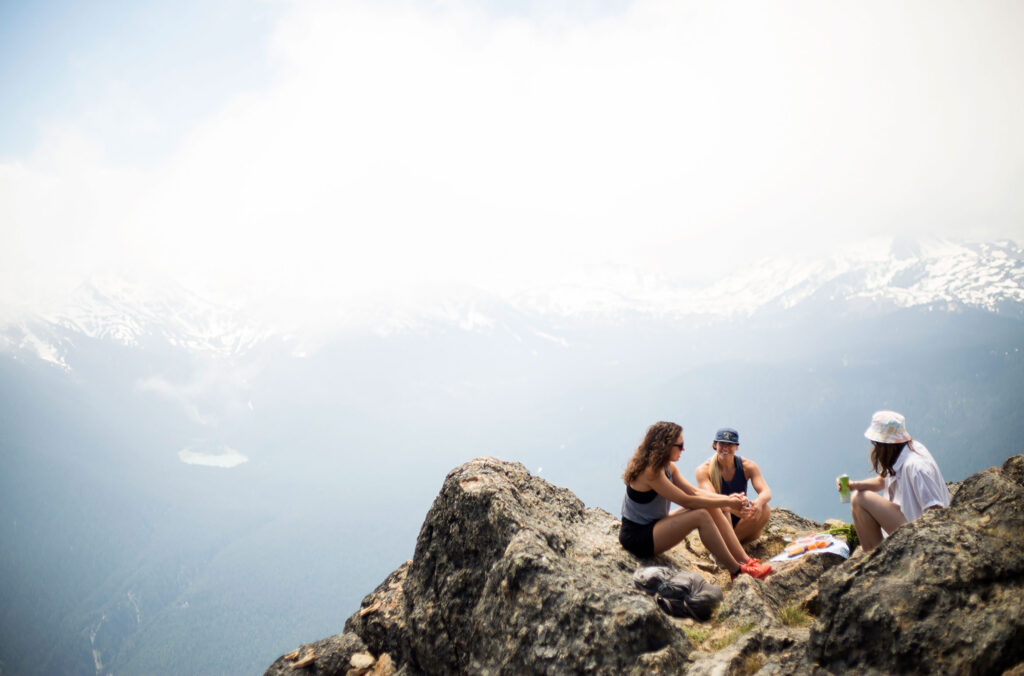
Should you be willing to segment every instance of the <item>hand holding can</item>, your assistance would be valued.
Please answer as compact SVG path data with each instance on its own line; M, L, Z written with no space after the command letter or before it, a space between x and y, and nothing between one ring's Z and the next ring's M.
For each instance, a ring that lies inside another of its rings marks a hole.
M838 479L840 498L840 503L850 503L850 494L849 477L847 474L843 474L838 477Z

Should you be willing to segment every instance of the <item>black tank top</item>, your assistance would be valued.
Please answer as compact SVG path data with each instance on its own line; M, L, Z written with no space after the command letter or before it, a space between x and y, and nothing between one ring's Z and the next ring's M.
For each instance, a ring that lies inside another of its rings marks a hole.
M736 455L734 459L736 469L733 478L729 481L725 481L724 476L722 479L722 484L719 494L729 495L737 493L747 494L747 481L740 456Z

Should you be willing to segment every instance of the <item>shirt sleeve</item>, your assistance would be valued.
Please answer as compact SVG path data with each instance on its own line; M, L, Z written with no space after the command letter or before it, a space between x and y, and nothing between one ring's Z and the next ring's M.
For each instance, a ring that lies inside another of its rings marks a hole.
M944 507L949 505L949 492L941 478L940 474L929 465L915 465L907 465L905 472L905 478L906 484L903 489L909 498L913 500L917 507L917 512L922 513L928 508L937 506Z

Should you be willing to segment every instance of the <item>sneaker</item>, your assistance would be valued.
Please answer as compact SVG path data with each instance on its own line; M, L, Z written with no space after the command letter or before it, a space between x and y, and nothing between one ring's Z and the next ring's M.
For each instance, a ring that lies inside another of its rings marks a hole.
M734 573L730 573L731 580L735 580L739 575L745 573L750 574L745 570L744 565L748 566L753 563L759 564L760 560L756 558L752 557L748 557L746 564L741 564L739 569Z
M745 563L741 564L740 571L749 575L757 579L764 579L775 572L773 568L769 565L761 562L757 559L753 558L749 558Z

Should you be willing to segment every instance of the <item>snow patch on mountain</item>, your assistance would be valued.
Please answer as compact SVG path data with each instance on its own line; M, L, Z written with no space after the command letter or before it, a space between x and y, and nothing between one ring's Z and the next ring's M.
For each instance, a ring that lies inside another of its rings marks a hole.
M107 276L88 280L67 297L34 309L30 312L7 309L0 321L0 351L18 354L30 354L69 372L68 355L75 349L75 341L82 337L136 347L155 339L190 352L219 357L230 357L245 354L268 338L273 332L233 309L207 300L181 287L170 285L153 286L131 283L121 278Z
M1013 305L1020 316L1024 302L1024 250L1010 241L979 244L959 244L939 240L913 243L889 239L877 239L826 259L817 261L765 260L749 267L733 269L725 276L701 288L678 286L648 277L619 276L615 285L588 285L574 284L518 297L519 304L539 314L571 316L590 315L638 315L680 318L690 316L733 318L749 317L761 311L789 310L818 295L834 303L863 300L885 307L914 307L943 303L950 306L967 306L998 313Z
M0 335L0 353L27 354L67 372L71 370L65 359L65 355L58 344L52 344L43 340L30 331L22 324L15 324L4 327Z
M567 347L569 343L551 331L568 321L591 319L621 322L636 318L696 321L733 320L765 313L787 312L804 305L816 312L875 312L922 306L954 312L967 307L1024 318L1024 249L1012 242L968 243L874 239L825 259L803 261L772 259L745 267L727 268L720 278L699 287L623 266L602 268L587 278L545 289L501 295L464 285L415 289L394 298L363 298L348 305L341 302L319 308L309 331L297 326L273 327L236 308L218 304L173 284L145 285L112 277L92 279L62 301L26 314L6 307L0 321L0 351L34 357L67 371L74 342L81 336L137 347L155 339L186 351L223 359L244 355L273 337L289 345L293 357L309 354L330 341L331 326L370 331L383 338L412 333L454 331L490 334L501 330L520 342L529 335Z

